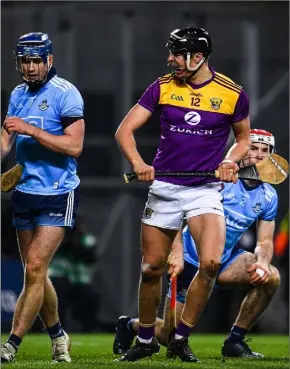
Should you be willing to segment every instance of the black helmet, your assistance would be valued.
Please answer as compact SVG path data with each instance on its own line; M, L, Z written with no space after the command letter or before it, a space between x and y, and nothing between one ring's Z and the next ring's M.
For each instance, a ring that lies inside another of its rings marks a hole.
M189 27L177 29L170 33L169 39L166 46L173 54L178 53L184 54L189 53L194 53L199 52L203 53L204 58L208 58L212 50L212 46L211 39L208 33L205 29L201 28Z

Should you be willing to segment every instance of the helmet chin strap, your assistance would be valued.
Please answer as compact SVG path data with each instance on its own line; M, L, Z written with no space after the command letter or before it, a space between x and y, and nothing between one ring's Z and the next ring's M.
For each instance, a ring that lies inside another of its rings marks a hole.
M190 64L191 53L187 52L186 57L186 66L189 71L193 72L197 72L198 70L204 62L206 58L204 56L200 61L195 67L191 67ZM193 76L195 73L192 75Z
M182 78L183 82L185 82L190 81L190 80L198 71L206 59L204 56L200 61L195 67L191 67L190 65L191 53L189 52L187 52L186 57L186 69L191 72L190 76L186 77L187 78Z

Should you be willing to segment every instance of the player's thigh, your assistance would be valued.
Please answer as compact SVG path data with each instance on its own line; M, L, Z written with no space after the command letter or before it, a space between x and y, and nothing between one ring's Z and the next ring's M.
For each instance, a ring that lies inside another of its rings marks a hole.
M47 270L49 264L53 256L57 250L63 239L65 234L65 228L63 227L44 226L40 226L35 229L32 240L29 247L26 260L27 264L30 263L35 263L42 266L43 269Z
M141 245L143 260L143 262L151 264L165 265L167 261L168 256L171 250L172 242L176 235L177 231L169 229L164 229L145 224L142 221L141 230Z
M22 261L25 264L30 243L31 243L33 238L34 230L17 230L17 237L18 245Z
M184 191L184 186L180 186L160 181L155 180L149 189L148 199L145 206L142 217L142 222L147 225L164 229L173 230L177 230L180 228L184 215L184 211L180 204L179 198L180 194Z
M240 285L243 286L250 285L250 275L247 271L250 266L256 262L256 258L255 255L249 252L246 252L239 255L232 261L230 265L226 268L219 274L217 279L217 283L223 285L236 286Z
M198 216L190 217L187 221L189 228L191 234L196 244L198 254L200 263L201 265L203 261L214 260L219 260L223 252L225 241L225 221L223 217L217 214L211 213L203 214Z

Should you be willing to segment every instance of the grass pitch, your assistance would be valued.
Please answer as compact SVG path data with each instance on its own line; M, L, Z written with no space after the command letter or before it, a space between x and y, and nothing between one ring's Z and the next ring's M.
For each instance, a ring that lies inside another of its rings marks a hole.
M265 359L227 359L223 361L220 354L221 346L225 337L224 335L206 335L192 334L190 341L193 351L202 362L198 364L192 363L182 363L179 359L173 360L166 360L165 355L165 348L161 348L160 354L154 355L152 359L144 359L138 362L132 363L116 363L112 361L118 357L112 354L112 350L113 334L71 334L72 344L71 353L72 359L72 363L59 363L55 364L50 360L51 354L50 341L47 334L41 333L39 334L30 334L26 336L13 363L2 366L8 369L16 369L20 368L35 369L54 368L56 364L60 368L81 369L96 369L100 368L125 369L129 368L152 369L190 368L213 369L262 369L267 368L280 369L289 368L289 340L288 336L269 335L251 335L253 340L249 346L255 351L261 352L265 355ZM2 336L2 343L8 336Z

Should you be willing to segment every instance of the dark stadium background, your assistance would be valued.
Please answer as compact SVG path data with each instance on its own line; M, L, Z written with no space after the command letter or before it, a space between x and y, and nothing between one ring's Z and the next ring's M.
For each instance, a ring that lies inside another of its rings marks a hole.
M92 273L91 279L76 286L65 276L56 282L61 295L65 313L67 331L111 330L117 317L122 314L135 315L137 311L137 293L140 260L139 241L140 218L147 195L147 185L135 183L124 185L121 174L130 168L121 155L114 139L114 134L123 117L144 91L157 77L166 73L167 50L164 45L171 30L187 25L196 25L206 27L212 36L213 48L211 63L217 71L225 74L244 87L251 100L251 127L269 130L275 135L277 152L289 160L289 27L288 2L121 2L13 2L3 1L1 16L1 48L2 88L1 101L2 121L5 116L10 92L20 81L14 66L12 53L19 35L33 31L47 32L52 40L58 74L76 85L82 93L85 103L86 135L83 154L79 160L79 174L81 178L81 198L79 212L79 237L68 239L59 254L60 258L75 255L72 264L82 259L84 266L82 277L86 278L86 273ZM2 209L2 329L9 330L11 317L19 287L21 273L14 230L11 224L10 195L4 194L1 201ZM255 332L288 333L288 250L284 256L274 256L274 264L281 270L282 284L270 306L254 327ZM195 330L203 332L228 331L243 295L239 292L216 291ZM137 135L138 149L149 164L153 158L159 135L158 118L154 117ZM277 230L289 207L288 181L276 187L279 195L279 208L277 218ZM254 246L254 228L244 241L243 246L250 248ZM2 172L14 165L13 153L2 165ZM84 310L89 304L94 308L90 311ZM83 321L87 313L90 322ZM75 299L81 303L74 307Z

